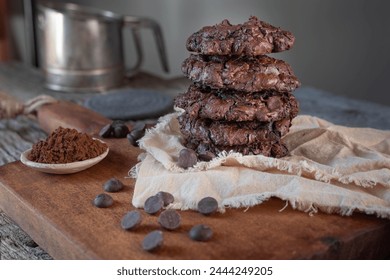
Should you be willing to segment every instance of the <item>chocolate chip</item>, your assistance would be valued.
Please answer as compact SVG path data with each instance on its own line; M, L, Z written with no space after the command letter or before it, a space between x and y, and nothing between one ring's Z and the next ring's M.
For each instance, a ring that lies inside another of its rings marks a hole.
M207 161L211 161L215 156L215 154L211 152L207 151L198 155L199 160L209 162Z
M206 241L212 238L213 233L212 229L206 225L200 224L197 225L193 226L189 232L189 236L192 240L199 241Z
M145 134L145 130L134 129L130 131L130 135L136 140L138 140L144 136Z
M141 130L141 131L146 129L146 124L143 122L136 122L138 123L134 123L136 124L134 125L132 130Z
M142 248L147 251L153 251L158 248L163 244L163 232L159 230L155 230L146 235L142 243Z
M156 195L161 197L161 198L163 201L163 206L165 207L174 202L174 198L172 194L171 194L167 192L161 191L156 194Z
M113 203L113 199L110 195L102 193L102 194L97 195L94 200L93 203L96 207L101 208L105 208L110 207Z
M137 210L132 210L124 215L121 221L121 227L126 230L130 230L136 228L141 222L141 215L139 211Z
M161 197L156 195L154 196L152 196L147 199L146 200L144 204L144 211L149 214L154 214L161 210L161 209L163 206L163 201Z
M120 125L113 126L114 132L115 139L116 138L122 138L126 137L129 132L129 131L128 127L124 124Z
M100 136L104 138L114 137L117 138L124 138L129 132L129 130L125 122L121 120L116 120L109 124L103 127L99 133Z
M109 192L117 192L123 189L124 186L122 182L119 180L115 178L111 178L103 184L104 191Z
M268 98L267 103L267 107L271 110L275 110L283 106L284 105L282 99L278 96L272 96Z
M199 201L197 207L199 212L205 215L209 215L217 211L218 207L218 203L216 199L212 197L205 197Z
M136 139L129 133L130 134L126 134L128 135L126 136L129 141L129 143L133 146L138 147L138 144Z
M180 215L176 210L172 209L167 209L161 213L158 219L159 224L164 228L169 230L173 230L178 228L180 226L181 222L181 217Z
M114 128L118 126L120 127L121 126L125 125L125 122L121 120L114 120L111 124L112 127Z
M197 156L194 150L185 148L180 151L178 161L178 166L179 166L186 169L186 168L193 167L197 162Z
M127 134L127 139L129 140L130 144L136 147L138 147L138 145L137 141L143 137L144 137L145 133L145 124L144 127L140 129L134 129L129 132L129 134Z
M99 133L99 137L100 136L104 138L108 138L112 135L113 131L111 124L108 124L102 128Z

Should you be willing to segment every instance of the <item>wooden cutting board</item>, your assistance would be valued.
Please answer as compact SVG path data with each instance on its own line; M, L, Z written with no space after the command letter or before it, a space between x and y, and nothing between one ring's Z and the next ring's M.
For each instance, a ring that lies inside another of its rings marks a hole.
M319 213L312 216L306 213L295 211L288 207L280 212L286 203L277 199L272 199L260 205L247 209L229 209L223 214L217 214L206 217L194 211L181 211L182 225L177 231L164 231L164 246L154 253L144 252L141 247L142 240L148 232L160 228L157 222L157 216L148 215L142 212L143 221L140 227L133 231L123 231L120 226L120 220L127 211L134 209L131 202L135 180L126 178L128 170L137 163L137 156L142 151L130 145L126 139L104 139L110 147L109 156L92 168L79 173L68 175L54 175L46 174L27 168L19 161L0 167L0 207L47 252L56 259L373 259L390 258L390 221L362 214L355 214L350 217L344 217ZM95 136L102 126L111 121L93 112L72 103L61 102L41 107L38 116L42 127L49 132L61 125L87 132ZM121 179L126 185L124 191L112 194L115 201L112 207L104 209L94 207L91 202L96 195L103 192L102 184L112 176ZM201 223L210 225L215 233L210 242L196 242L189 239L187 233L192 226Z

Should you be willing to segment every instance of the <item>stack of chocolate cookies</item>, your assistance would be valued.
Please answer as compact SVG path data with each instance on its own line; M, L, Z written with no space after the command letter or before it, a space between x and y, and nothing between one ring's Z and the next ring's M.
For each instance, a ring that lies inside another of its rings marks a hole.
M288 50L292 47L295 39L292 34L259 20L255 17L251 17L248 21L242 24L232 25L226 20L217 25L204 27L189 37L187 41L187 49L194 53L182 63L182 71L193 83L186 93L182 94L175 98L175 106L184 109L184 113L179 116L180 129L185 141L184 145L194 150L200 155L212 156L224 151L233 151L248 155L252 154L276 157L284 157L288 152L286 147L280 139L289 131L292 119L298 115L298 104L292 93L300 84L289 65L284 61L267 56L266 54Z

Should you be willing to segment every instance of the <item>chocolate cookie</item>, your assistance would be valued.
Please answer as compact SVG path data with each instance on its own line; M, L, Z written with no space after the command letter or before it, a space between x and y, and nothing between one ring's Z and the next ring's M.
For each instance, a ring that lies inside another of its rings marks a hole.
M266 56L250 57L209 56L191 54L182 64L182 70L185 75L194 82L203 86L207 86L214 89L227 89L245 92L273 91L284 92L290 92L296 89L300 84L289 65L284 61Z
M219 24L212 26L206 26L189 37L186 44L188 50L190 51L208 55L235 55L256 56L275 52L279 52L290 49L293 46L295 38L291 32L282 30L258 19L252 15L248 21L242 24L233 25L226 19Z
M280 93L273 91L266 92L244 93L232 91L227 91L206 89L202 89L192 85L187 92L176 97L174 101L175 106L184 109L192 119L199 118L205 118L213 120L232 121L242 122L247 121L272 122L287 118L294 118L298 113L298 104L294 96L289 93Z
M180 131L186 139L195 139L203 143L224 146L247 145L255 144L261 142L272 142L279 141L281 137L285 135L288 131L291 123L290 119L287 119L272 123L250 122L234 122L212 121L208 119L192 119L186 114L182 114L178 119L180 126Z
M224 151L228 152L232 151L240 153L244 155L264 155L264 156L280 158L286 156L288 153L287 147L279 141L273 142L261 142L251 145L239 145L229 146L217 145L202 143L196 140L188 139L185 144L185 146L196 151L200 155L206 155L210 154L217 155Z

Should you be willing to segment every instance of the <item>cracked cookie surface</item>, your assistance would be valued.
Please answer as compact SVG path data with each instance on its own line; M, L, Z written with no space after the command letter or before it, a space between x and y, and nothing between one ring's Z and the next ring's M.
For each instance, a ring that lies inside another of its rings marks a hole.
M290 66L285 61L266 56L247 57L211 56L197 55L193 54L182 63L182 73L195 83L205 87L209 87L213 89L225 89L246 92L272 91L285 92L290 92L299 87L300 83L294 74Z
M224 146L249 145L257 144L261 142L275 142L277 141L288 132L291 125L291 119L285 119L275 122L261 123L263 122L233 122L213 121L208 119L190 118L188 114L184 113L178 117L181 132L186 139L191 139L196 140L202 143Z
M232 91L214 90L207 88L200 88L192 84L186 92L176 97L174 101L175 106L184 109L192 119L199 118L204 118L213 120L232 121L242 122L247 121L272 122L287 118L294 118L298 113L298 103L293 95L289 93L280 93L273 91L265 92L245 93Z
M217 155L222 152L229 152L231 151L240 153L244 155L261 155L270 157L274 157L278 158L286 156L288 154L288 150L286 146L280 141L272 142L261 142L251 145L236 145L232 146L216 145L210 143L206 144L190 138L185 144L188 148L192 149L200 155L204 155L211 159Z
M205 26L193 34L187 39L186 46L189 51L209 55L235 55L256 56L276 52L284 51L289 49L294 45L295 38L291 32L283 30L260 20L253 16L249 18L250 19L242 24L233 25L226 19L220 23L212 26Z

